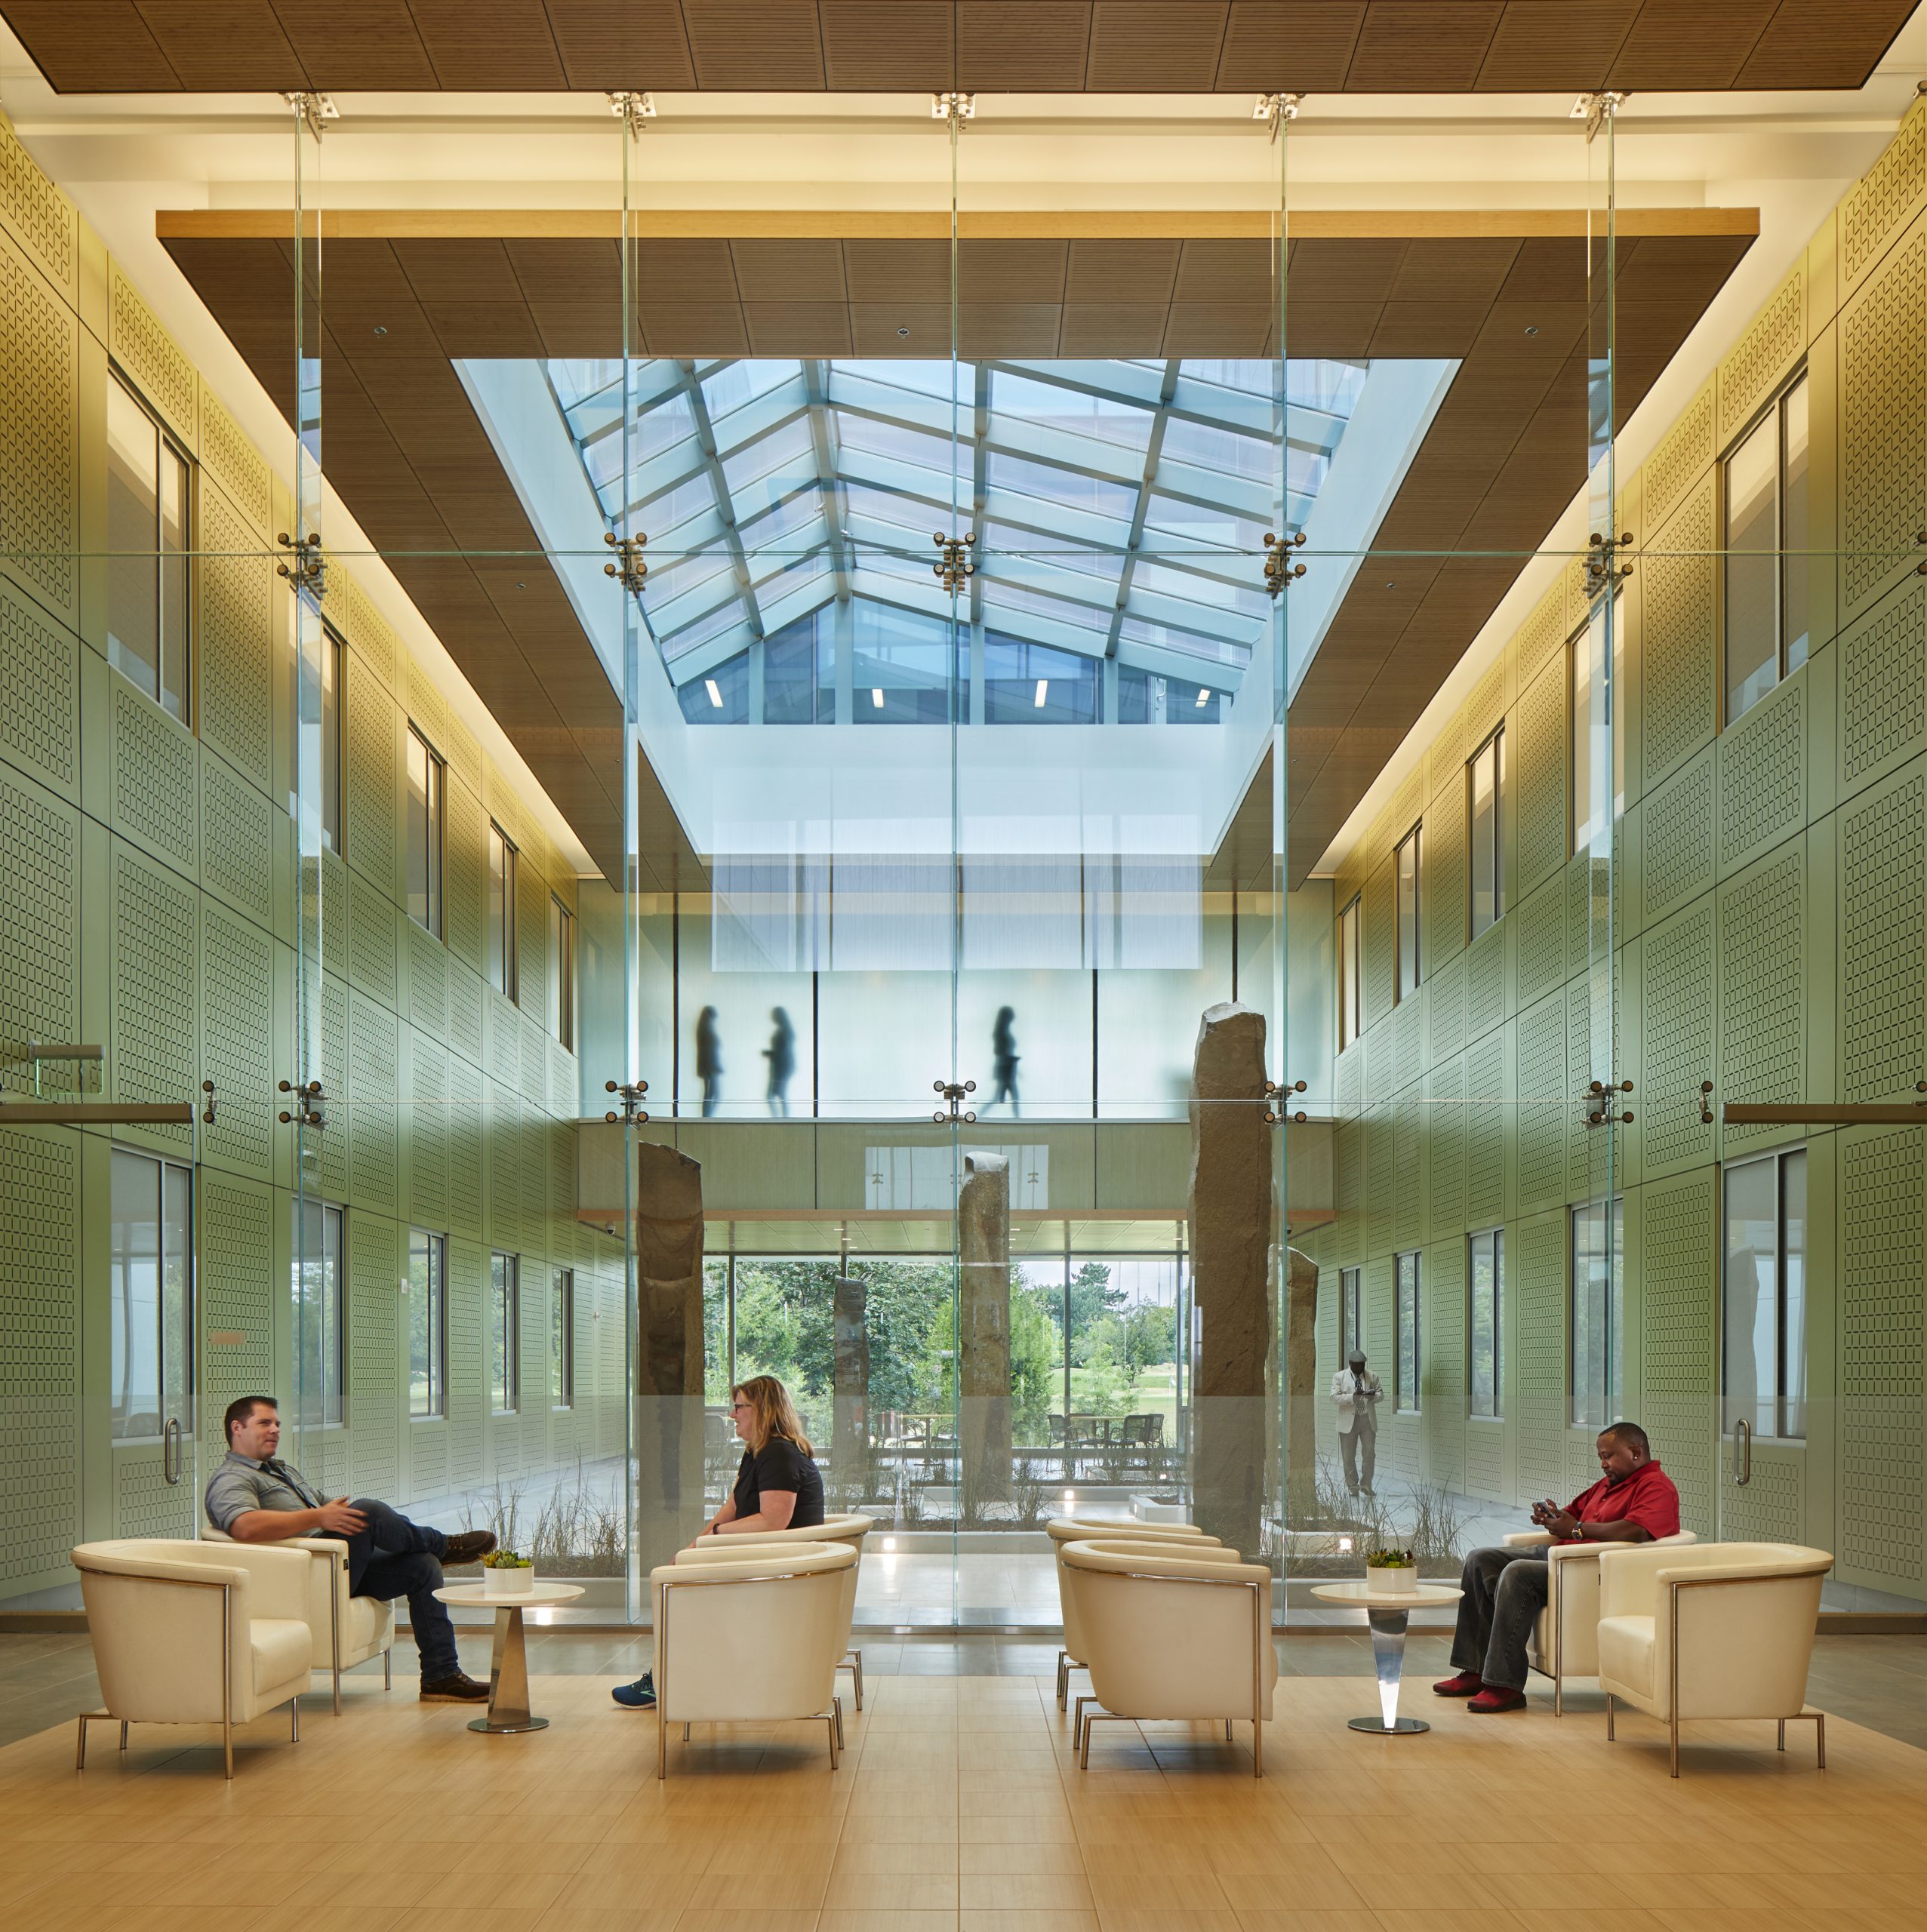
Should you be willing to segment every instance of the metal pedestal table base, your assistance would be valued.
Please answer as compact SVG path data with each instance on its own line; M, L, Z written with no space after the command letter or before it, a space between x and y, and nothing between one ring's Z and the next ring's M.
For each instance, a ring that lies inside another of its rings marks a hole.
M522 1609L520 1604L497 1604L491 1661L488 1715L470 1721L466 1727L473 1731L493 1734L516 1734L548 1728L549 1719L531 1714Z
M1381 1715L1350 1719L1348 1727L1357 1731L1382 1735L1408 1735L1426 1732L1431 1727L1424 1721L1397 1715L1408 1612L1405 1609L1383 1609L1366 1606L1371 1635L1381 1709Z

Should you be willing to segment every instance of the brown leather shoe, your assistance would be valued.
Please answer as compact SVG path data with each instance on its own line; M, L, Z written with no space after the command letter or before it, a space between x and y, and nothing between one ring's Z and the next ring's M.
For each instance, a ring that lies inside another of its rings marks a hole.
M496 1549L497 1539L494 1534L485 1531L469 1531L448 1537L446 1549L441 1559L444 1569L476 1564L484 1555Z
M459 1670L451 1675L432 1681L423 1681L420 1689L420 1701L451 1701L466 1703L487 1702L490 1694L489 1686L470 1678Z

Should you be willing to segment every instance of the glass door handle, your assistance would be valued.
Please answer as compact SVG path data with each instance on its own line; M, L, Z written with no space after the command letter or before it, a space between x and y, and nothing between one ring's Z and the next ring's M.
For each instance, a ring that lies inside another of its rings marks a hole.
M1751 1424L1743 1418L1735 1423L1732 1474L1735 1486L1745 1486L1750 1482L1753 1429Z
M181 1479L184 1460L182 1452L182 1427L178 1418L170 1418L165 1426L162 1438L162 1465L164 1480L171 1486L177 1486Z

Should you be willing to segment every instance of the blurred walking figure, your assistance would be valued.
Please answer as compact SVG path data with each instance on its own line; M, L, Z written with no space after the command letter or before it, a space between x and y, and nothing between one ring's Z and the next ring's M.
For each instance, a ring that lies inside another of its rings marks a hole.
M713 1116L716 1109L719 1080L723 1070L720 1054L720 1041L716 1025L717 1013L714 1006L704 1006L699 1014L694 1030L697 1075L702 1083L702 1115L705 1118Z
M1007 1004L999 1009L993 1029L993 1075L996 1084L990 1104L993 1106L1008 1099L1013 1118L1020 1117L1017 1071L1019 1062L1014 1034L1014 1009Z
M769 1046L764 1050L764 1057L769 1061L767 1094L771 1114L777 1118L788 1117L787 1087L795 1070L795 1031L785 1008L779 1007L771 1009L771 1017L774 1026Z

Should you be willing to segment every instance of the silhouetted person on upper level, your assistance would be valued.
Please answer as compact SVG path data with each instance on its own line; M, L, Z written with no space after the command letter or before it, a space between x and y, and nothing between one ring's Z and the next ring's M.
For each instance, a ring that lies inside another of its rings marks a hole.
M795 1032L786 1010L779 1006L771 1011L773 1029L769 1046L764 1050L764 1056L769 1062L767 1096L771 1115L777 1118L788 1117L787 1087L795 1070Z
M713 1006L704 1006L699 1015L695 1026L696 1070L702 1084L702 1113L704 1118L712 1116L716 1109L719 1079L723 1070L720 1054L720 1042L716 1026L717 1012Z
M1014 1118L1020 1115L1017 1071L1019 1062L1014 1034L1014 1009L1007 1005L1000 1008L993 1028L993 1072L996 1085L990 1105L1008 1100Z

